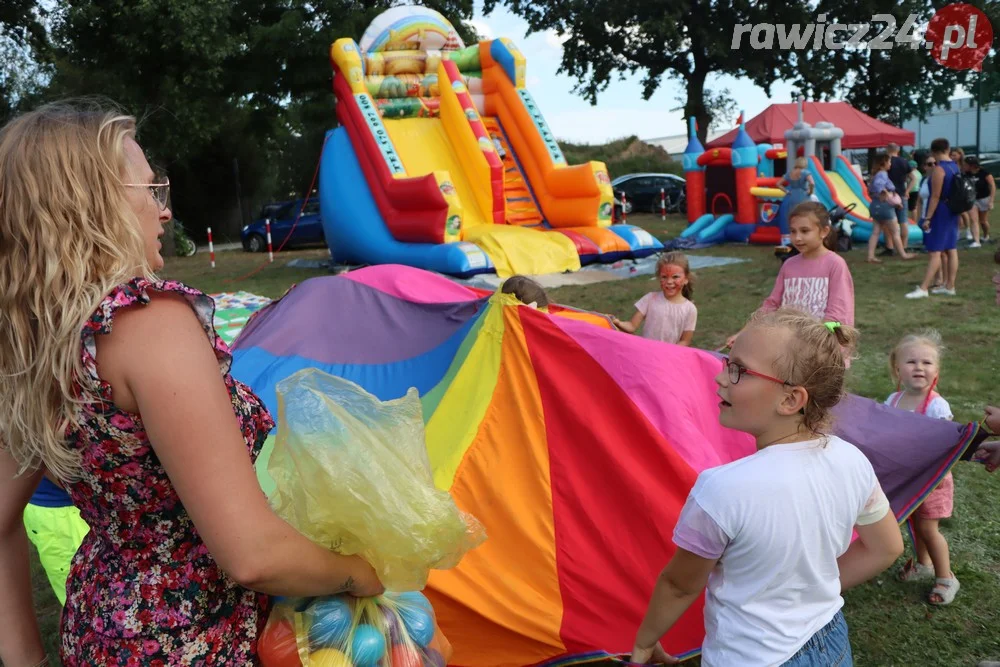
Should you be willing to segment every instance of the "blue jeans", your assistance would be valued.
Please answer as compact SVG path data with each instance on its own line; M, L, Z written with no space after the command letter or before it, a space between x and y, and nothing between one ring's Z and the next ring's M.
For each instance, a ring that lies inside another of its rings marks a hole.
M904 198L903 204L905 204L900 208L894 209L895 211L897 221L901 226L909 223L907 202Z
M853 662L851 648L848 636L848 626L841 610L836 615L829 623L814 634L798 652L781 667L853 667Z

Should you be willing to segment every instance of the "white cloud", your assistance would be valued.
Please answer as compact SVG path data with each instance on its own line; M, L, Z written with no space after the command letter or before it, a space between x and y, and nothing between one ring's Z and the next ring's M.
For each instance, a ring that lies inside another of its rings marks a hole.
M549 127L558 139L582 143L602 143L610 140L632 135L645 139L681 134L687 130L681 113L668 113L661 109L616 108L605 104L599 106L545 114Z
M487 23L487 22L481 19L471 19L464 22L473 28L478 34L483 41L495 39L495 35L491 27Z
M569 34L558 34L555 30L549 29L544 31L545 42L548 47L561 52L562 46L569 38Z
M541 78L535 75L528 75L526 78L526 84L529 89L535 87L539 86L541 83Z

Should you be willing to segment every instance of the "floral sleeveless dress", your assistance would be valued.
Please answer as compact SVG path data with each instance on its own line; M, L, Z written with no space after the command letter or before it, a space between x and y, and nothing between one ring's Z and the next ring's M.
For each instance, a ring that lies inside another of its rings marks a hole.
M274 422L261 401L246 386L229 376L231 357L226 345L213 329L214 302L204 294L174 281L152 282L136 278L110 292L82 330L82 356L86 377L75 388L84 402L80 427L67 431L67 442L82 454L82 478L66 489L91 529L73 560L61 625L62 660L67 667L102 665L157 666L188 665L242 665L255 663L257 639L266 621L266 597L240 587L221 571L203 543L148 440L140 417L113 406L110 386L97 375L95 335L109 333L118 308L148 304L150 290L184 295L195 311L216 354L251 460L255 460Z

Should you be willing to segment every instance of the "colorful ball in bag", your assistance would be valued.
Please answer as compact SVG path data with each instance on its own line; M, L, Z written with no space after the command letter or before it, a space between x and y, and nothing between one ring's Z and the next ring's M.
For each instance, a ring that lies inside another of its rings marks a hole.
M419 606L423 608L429 613L433 613L433 607L427 598L420 592L412 591L414 592L406 592L395 595L399 604L406 606Z
M441 653L433 649L428 649L425 653L423 664L423 667L446 667L446 662Z
M263 667L302 667L298 654L295 631L290 622L286 620L268 623L258 643L258 656Z
M357 626L353 635L351 655L356 667L377 667L386 654L386 644L384 636L377 628L367 624L362 624Z
M310 612L312 623L309 633L310 645L314 647L340 648L347 639L351 628L352 620L352 612L347 602L340 598L331 598L316 601L312 606Z
M432 639L435 633L435 625L431 615L425 608L418 606L400 608L400 613L406 631L412 641L422 647L426 647Z
M403 638L401 628L401 622L398 616L398 612L386 607L382 607L383 617L387 631L386 633L392 644L398 644L403 642Z
M424 663L422 658L415 648L400 644L392 646L391 657L391 663L392 667L423 667Z
M336 649L324 648L310 653L309 660L310 667L353 667L349 658L342 652Z

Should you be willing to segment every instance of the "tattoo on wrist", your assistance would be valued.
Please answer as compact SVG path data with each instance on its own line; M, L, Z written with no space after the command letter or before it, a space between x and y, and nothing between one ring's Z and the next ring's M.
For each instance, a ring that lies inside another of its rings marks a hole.
M353 578L349 576L346 580L335 592L335 594L349 592L354 589L355 582Z

